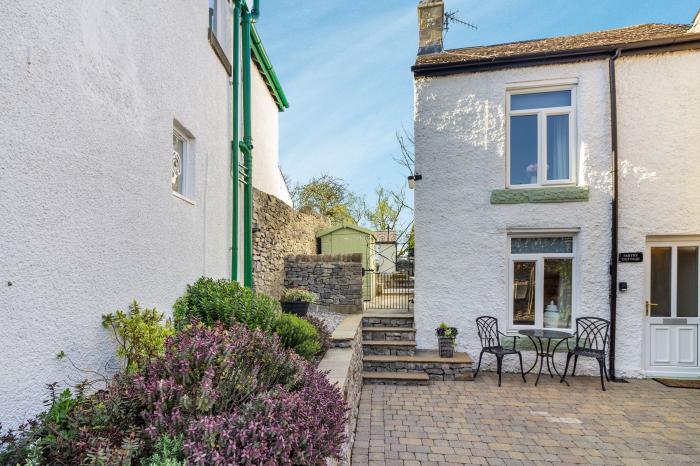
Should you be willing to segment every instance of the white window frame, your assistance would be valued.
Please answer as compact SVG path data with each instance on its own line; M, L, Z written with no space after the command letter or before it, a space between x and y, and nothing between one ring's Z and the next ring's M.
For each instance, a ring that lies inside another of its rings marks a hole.
M556 330L573 332L577 315L577 296L578 270L576 253L577 249L577 239L575 234L569 232L533 233L524 234L508 234L507 248L508 258L507 284L508 290L508 330L514 332L523 329L544 329L544 259L572 259L572 303L571 320L569 328L553 328L549 330ZM535 262L535 281L536 285L535 296L535 325L515 325L514 320L514 288L513 284L514 276L514 262ZM567 253L513 254L511 242L513 238L543 238L546 237L572 237L572 253Z
M181 155L181 162L182 192L172 190L172 183L171 185L172 195L189 203L194 205L195 179L194 173L195 169L195 160L194 139L191 134L178 123L174 121L173 128L173 136L183 141L183 153Z
M505 186L512 189L533 188L547 186L560 186L575 185L577 181L576 167L577 127L576 123L577 95L576 90L578 84L574 81L567 81L566 84L552 84L548 85L538 84L525 87L511 87L506 90L506 157ZM537 184L511 184L510 175L510 121L512 116L523 116L526 115L537 115L538 122L537 161ZM569 115L569 178L565 180L547 180L547 117L551 115ZM539 93L559 91L569 90L571 94L571 105L567 106L520 110L511 110L511 96L533 93Z

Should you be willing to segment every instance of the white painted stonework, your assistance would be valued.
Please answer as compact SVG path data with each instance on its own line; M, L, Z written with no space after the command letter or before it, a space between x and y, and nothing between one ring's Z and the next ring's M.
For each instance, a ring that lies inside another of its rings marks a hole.
M435 328L441 321L459 327L458 349L478 358L480 347L474 319L481 315L496 315L503 331L507 331L509 296L508 261L508 230L549 229L579 231L574 236L574 318L585 315L609 318L609 276L611 196L611 146L608 60L509 69L415 79L415 116L416 172L423 175L415 190L416 273L415 314L418 347L436 348ZM618 102L620 170L620 251L643 251L647 235L668 234L700 234L700 167L699 158L700 122L700 52L676 52L618 59ZM490 204L491 191L505 188L506 89L513 86L559 79L576 80L576 149L577 185L590 188L590 199L585 202L499 205ZM619 280L629 283L629 291L619 294L616 369L618 377L643 375L642 350L643 342L644 264L619 264ZM582 372L597 373L597 365L585 364ZM510 360L505 366L512 371L515 361Z
M669 235L681 240L686 235L700 235L700 121L700 51L679 52L623 58L618 63L619 156L620 160L620 220L619 251L644 251L647 238L659 235ZM640 343L644 341L642 319L645 309L645 265L650 258L645 257L645 264L619 264L618 279L629 283L629 291L618 295L618 328L624 332L617 343L618 365L623 372L635 373L644 368ZM699 377L700 372L689 370Z
M0 56L0 279L0 419L5 429L37 413L46 397L45 383L77 381L85 377L54 357L62 349L82 368L102 371L113 358L114 346L108 332L101 327L101 314L124 308L133 299L169 314L176 298L199 276L229 277L231 268L231 80L207 40L207 2L171 1L165 9L160 2L94 0L78 2L29 1L0 4L0 38L4 51ZM255 111L255 185L287 201L289 195L278 183L277 156L277 112L256 70L254 88ZM194 136L194 190L190 203L173 195L170 182L173 124L175 119Z

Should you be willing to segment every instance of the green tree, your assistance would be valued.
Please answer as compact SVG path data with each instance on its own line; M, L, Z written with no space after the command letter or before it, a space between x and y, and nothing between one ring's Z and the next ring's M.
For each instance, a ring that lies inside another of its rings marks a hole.
M390 230L395 231L400 222L402 213L410 209L406 201L406 195L403 187L398 190L389 190L379 185L375 190L376 200L372 207L365 209L365 217L371 226L376 230Z
M361 219L365 210L364 201L349 190L348 185L341 179L325 174L311 180L303 185L297 185L293 191L292 195L295 207L301 210L310 210L318 214L327 216L334 225L345 222L352 223L358 223Z

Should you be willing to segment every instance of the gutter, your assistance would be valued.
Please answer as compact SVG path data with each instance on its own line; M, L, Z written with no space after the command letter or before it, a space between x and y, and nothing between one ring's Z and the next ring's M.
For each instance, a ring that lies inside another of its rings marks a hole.
M239 201L239 197L238 193L240 173L239 158L239 114L240 64L239 56L240 54L240 34L241 0L234 0L233 23L233 49L232 58L233 62L232 75L232 132L233 136L232 143L232 232L231 281L238 281L238 273L239 237L238 233L239 211L238 207Z
M551 52L542 52L503 57L498 57L467 62L427 63L414 65L410 68L416 77L425 76L435 76L459 73L478 72L496 69L538 65L608 58L618 50L625 51L626 55L651 53L669 51L700 49L700 33L694 33L682 36L629 43L590 47Z
M279 80L266 52L259 35L254 25L251 29L252 50L254 58L258 64L263 76L267 82L270 91L277 104L280 111L284 111L284 109L289 108L289 103Z
M609 378L615 382L615 359L616 337L618 265L618 232L619 228L618 213L619 180L618 171L619 166L618 157L618 140L615 61L622 55L622 49L617 49L609 59L609 76L611 140L612 164L612 184L611 219L611 245L610 268L610 341L609 364Z
M251 105L251 31L253 22L259 17L259 0L254 0L253 8L249 9L246 3L242 3L242 19L241 23L242 45L243 95L243 140L238 144L244 155L245 167L244 210L244 287L253 288L253 262L252 227L253 205L252 193L253 173L253 151Z

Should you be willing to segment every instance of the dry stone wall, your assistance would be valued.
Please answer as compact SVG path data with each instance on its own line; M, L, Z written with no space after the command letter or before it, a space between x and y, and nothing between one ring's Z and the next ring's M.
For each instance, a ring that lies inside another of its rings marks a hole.
M285 287L294 288L304 288L319 294L319 305L329 307L331 311L353 313L362 311L362 254L349 254L345 255L297 255L285 257Z
M285 265L284 260L285 256L300 254L314 254L316 250L316 232L329 227L330 223L327 218L309 213L299 212L277 198L264 192L254 189L254 206L253 221L254 225L253 242L253 280L256 291L261 292L278 299L281 297L285 275L284 269Z

